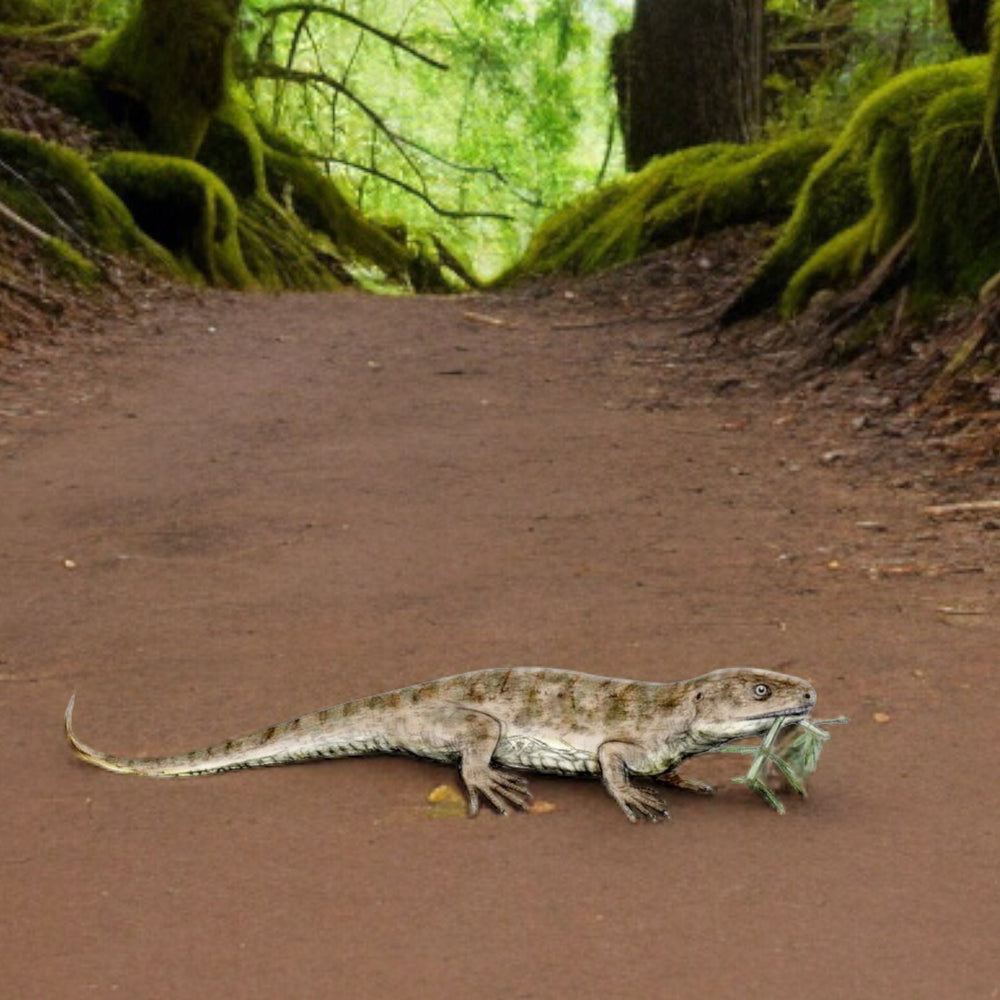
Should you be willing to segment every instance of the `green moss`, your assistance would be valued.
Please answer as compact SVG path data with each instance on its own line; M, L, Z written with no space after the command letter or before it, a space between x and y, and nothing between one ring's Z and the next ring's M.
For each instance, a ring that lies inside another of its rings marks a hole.
M65 14L65 4L55 0L0 0L0 22L9 25L18 25L35 26L59 21Z
M729 225L754 221L775 221L787 216L795 194L811 164L828 149L829 142L821 136L810 134L776 142L751 145L713 144L690 148L652 161L638 173L600 188L554 214L539 228L522 258L495 282L502 285L525 276L559 272L587 273L630 259L653 247Z
M182 158L143 153L115 153L107 156L97 165L100 176L129 207L138 224L158 242L167 248L192 272L200 273L210 284L240 288L252 287L254 283L243 259L237 232L238 210L233 196L220 179L203 166Z
M51 238L43 244L43 257L51 273L57 277L88 287L95 285L100 281L101 273L99 267L81 254L66 242L57 238Z
M66 226L83 241L110 252L130 253L164 268L175 270L176 266L171 257L139 228L124 204L95 174L86 160L73 150L14 131L0 129L0 158L24 180L15 181L8 176L7 183L11 189L24 191L21 202L29 219L47 231Z
M44 231L52 230L54 219L46 204L32 187L26 184L17 183L4 172L0 172L0 202L28 221Z
M880 131L869 159L867 193L872 205L859 221L844 229L815 251L789 280L781 301L785 313L798 312L819 288L841 288L856 281L915 223L915 274L913 284L917 299L975 292L1000 266L1000 187L982 143L982 124L987 94L984 80L971 85L950 89L923 106L920 117L905 129L887 125Z
M913 221L916 205L914 185L910 135L903 130L890 127L880 134L869 162L868 185L872 203L872 230L869 249L874 259L890 249Z
M51 103L95 129L107 129L111 124L111 120L99 93L91 78L78 67L63 67L48 65L41 65L32 68L27 74L26 83L31 90Z
M871 208L858 222L839 232L814 252L789 280L781 300L783 313L793 314L804 308L813 294L821 288L841 288L855 282L867 268L895 243L912 222L916 200L913 186L909 136L901 130L889 127L879 135L869 161L867 190L872 202Z
M890 234L899 231L908 206L912 214L913 191L904 169L902 182L906 188L898 199L889 189L901 180L892 171L905 168L902 143L910 144L928 107L941 95L983 82L987 69L986 58L976 57L942 65L918 68L898 76L862 102L829 152L814 165L798 196L794 212L758 272L730 313L733 317L758 310L774 301L799 269L841 231L850 230L859 238L862 228L855 228L875 208L876 214L867 238L873 246L891 242ZM785 308L796 308L803 304L803 293L816 287L823 265L840 279L848 262L857 260L847 236L828 249L795 280L796 290L786 295ZM869 165L872 155L882 166L873 172ZM904 138L879 144L886 134Z
M550 216L537 230L521 259L497 279L493 284L504 285L524 277L558 272L587 273L635 257L643 247L643 227L649 209L676 192L690 171L708 164L746 157L748 147L725 144L710 144L684 150L652 161L636 174L615 181L581 197Z
M344 258L358 259L376 264L389 278L402 279L407 275L412 258L406 247L392 238L384 229L370 222L347 200L333 181L300 156L282 152L274 148L265 148L264 154L268 192L279 204L287 204L306 225L326 235Z
M974 294L1000 267L1000 183L988 150L983 146L982 123L988 97L987 87L980 85L961 89L942 96L930 106L916 137L916 177L919 198L916 255L918 288L926 294Z
M295 156L305 156L305 148L291 136L269 124L262 118L255 116L254 121L257 131L264 145L273 150Z
M730 162L713 162L692 171L674 196L663 201L649 212L645 224L645 242L655 244L667 243L684 237L730 225L759 221L778 222L788 217L799 189L810 168L830 147L830 140L822 134L810 133L747 148L748 155L733 158Z
M197 160L222 178L238 199L266 194L264 146L254 120L242 103L239 94L234 90L211 120L198 154Z
M159 0L134 4L131 15L122 27L110 33L83 55L82 64L98 84L115 119L128 125L150 150L180 156L195 156L215 112L222 106L232 82L231 47L237 4L234 0Z
M796 272L787 284L782 299L782 310L787 314L794 314L806 306L813 294L821 289L843 287L852 283L860 276L869 260L874 228L874 216L870 214L857 223L838 233L817 250L811 256Z
M260 286L269 290L292 288L303 290L335 290L353 282L334 248L320 246L317 235L306 228L294 214L288 212L269 197L247 199L241 203L238 230L246 264Z
M495 280L494 284L503 285L526 276L552 273L561 270L575 270L577 261L586 247L585 238L587 231L621 201L627 189L627 182L614 182L584 196L556 212L544 221L534 234L524 254L513 266Z
M992 0L990 14L990 61L984 112L984 130L989 142L996 148L998 132L1000 132L1000 0Z
M414 249L414 258L409 269L410 282L413 290L420 293L443 294L459 291L463 287L449 280L443 267L438 247L434 245L433 239L418 239L411 244Z

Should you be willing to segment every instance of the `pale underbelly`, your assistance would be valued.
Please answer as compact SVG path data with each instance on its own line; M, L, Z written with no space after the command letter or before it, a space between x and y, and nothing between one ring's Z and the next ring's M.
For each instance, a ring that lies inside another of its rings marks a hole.
M499 741L492 759L494 763L504 766L552 774L597 774L600 768L595 752L572 747L563 743L552 743L537 738L521 735L503 736Z

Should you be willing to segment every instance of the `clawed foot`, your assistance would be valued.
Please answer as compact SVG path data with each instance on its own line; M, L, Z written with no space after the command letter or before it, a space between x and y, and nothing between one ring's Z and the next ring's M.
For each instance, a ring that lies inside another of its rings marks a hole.
M669 813L658 794L653 790L631 784L616 789L611 793L627 818L631 823L636 823L642 818L656 823L662 819L669 819Z
M526 779L490 768L470 770L464 769L462 775L468 794L468 815L472 817L478 814L479 806L479 795L481 792L501 815L506 815L512 806L518 809L527 809L532 799Z
M714 795L715 791L714 787L708 784L695 779L683 777L675 772L668 771L657 776L657 780L670 785L674 787L702 795Z

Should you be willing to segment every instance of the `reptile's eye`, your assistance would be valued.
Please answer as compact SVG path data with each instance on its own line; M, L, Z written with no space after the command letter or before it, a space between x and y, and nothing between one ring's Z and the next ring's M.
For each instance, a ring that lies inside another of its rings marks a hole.
M766 683L757 683L753 689L753 694L756 699L760 700L764 700L771 696L772 690Z

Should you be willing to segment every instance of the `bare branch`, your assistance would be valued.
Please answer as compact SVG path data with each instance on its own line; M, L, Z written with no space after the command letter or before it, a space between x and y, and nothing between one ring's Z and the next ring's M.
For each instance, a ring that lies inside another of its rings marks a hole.
M424 201L433 211L443 217L459 219L491 219L503 221L514 221L514 217L504 213L486 212L469 212L447 209L440 206L425 192L401 179L385 173L374 167L333 156L329 156L316 153L307 153L308 158L328 164L336 163L378 178L393 184Z
M313 13L327 15L343 20L361 29L374 35L387 43L404 51L434 68L444 71L449 70L449 66L420 51L396 35L392 35L345 11L328 4L317 2L291 2L264 9L257 9L261 16L273 19L287 13L299 13L307 17Z
M12 209L7 206L4 202L0 201L0 218L3 218L17 226L22 230L41 242L46 242L52 238L51 235L45 232L21 216Z
M545 203L536 197L518 190L496 165L485 167L475 165L458 163L441 156L425 146L402 135L396 134L399 142L418 151L432 160L458 172L473 174L485 175L492 178L509 189L518 200L532 208L536 209L545 207Z
M418 166L404 148L397 134L374 109L355 94L340 81L324 72L288 69L273 63L257 64L254 69L255 75L264 79L282 80L310 86L321 85L345 96L357 106L390 141L414 172L423 179Z

